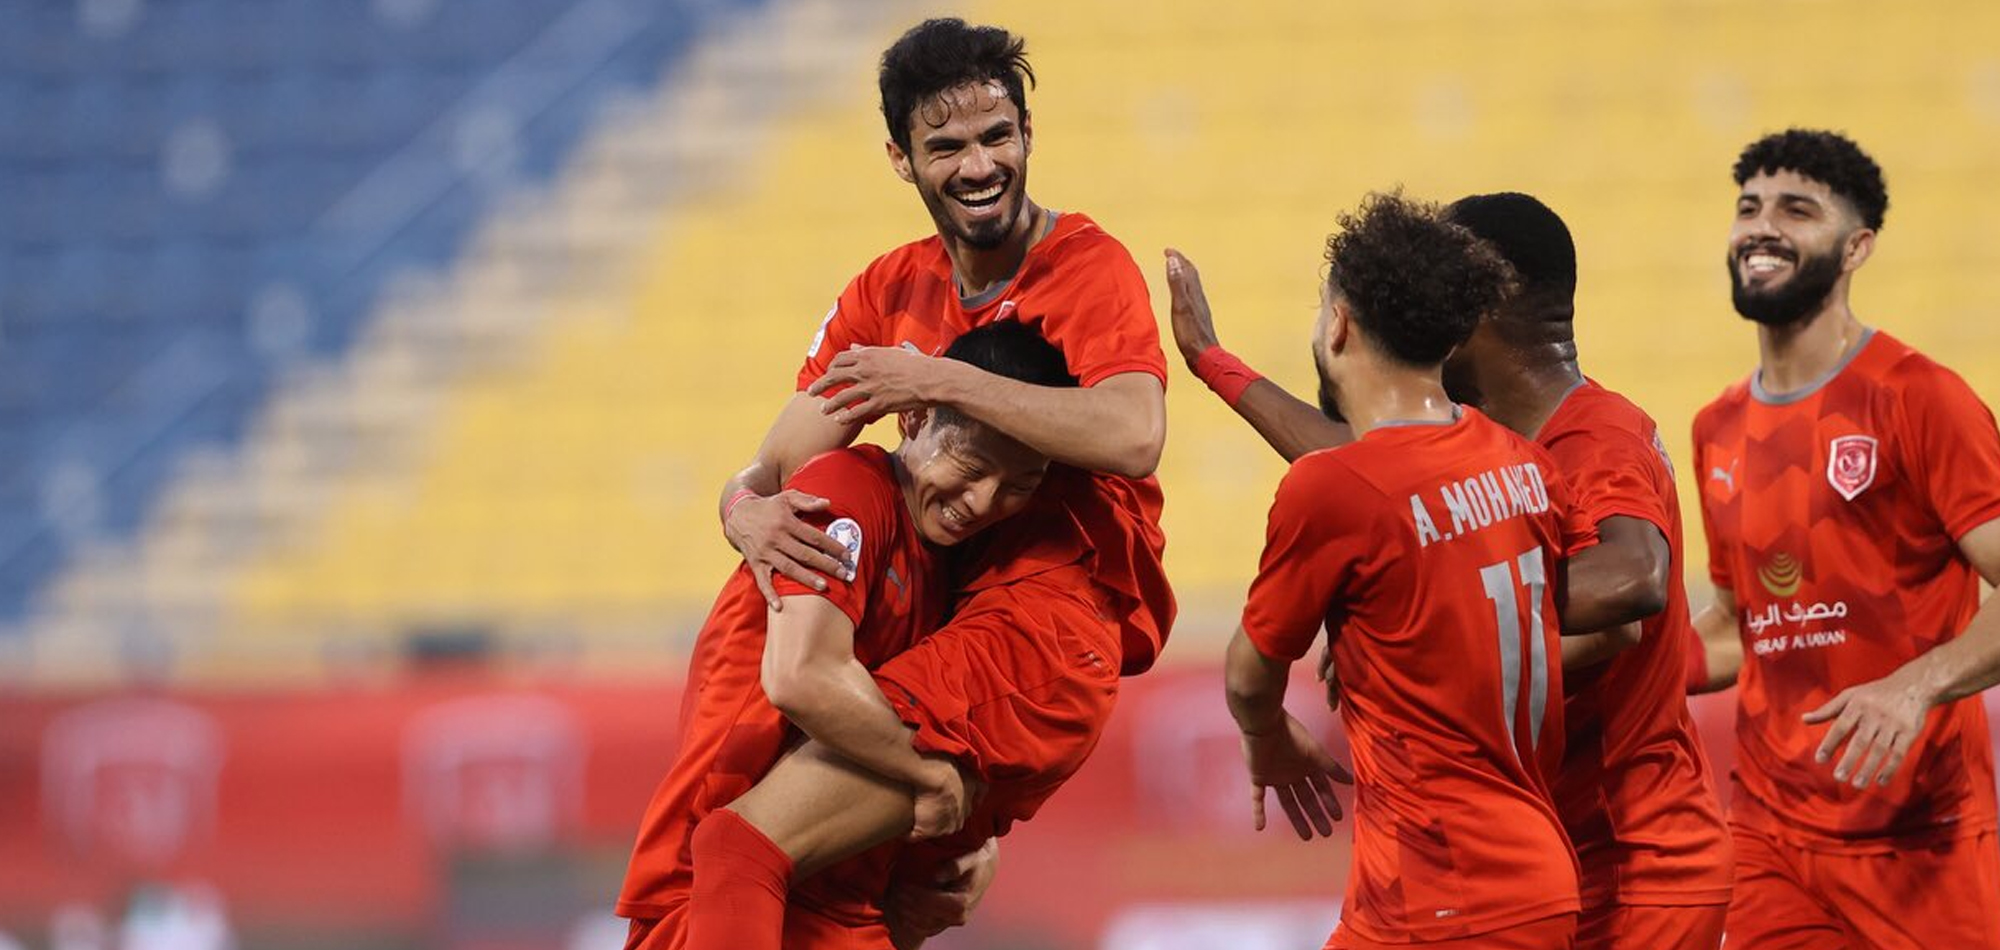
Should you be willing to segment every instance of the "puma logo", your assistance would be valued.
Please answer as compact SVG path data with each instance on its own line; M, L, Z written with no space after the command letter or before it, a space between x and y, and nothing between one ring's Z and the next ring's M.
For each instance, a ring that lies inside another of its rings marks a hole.
M1718 466L1711 466L1710 479L1724 482L1729 492L1735 492L1737 487L1735 481L1735 471L1741 459L1733 460L1727 470Z

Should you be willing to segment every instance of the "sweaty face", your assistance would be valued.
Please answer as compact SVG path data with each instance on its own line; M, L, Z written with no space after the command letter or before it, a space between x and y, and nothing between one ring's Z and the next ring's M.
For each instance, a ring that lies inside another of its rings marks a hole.
M1029 134L1017 105L998 81L958 86L918 105L910 119L912 147L908 157L916 188L940 232L981 250L1002 245L1019 223L1024 206Z
M1739 197L1727 260L1734 306L1741 316L1766 326L1787 326L1818 312L1844 273L1844 252L1848 238L1859 225L1852 213L1825 185L1790 171L1760 174L1746 182Z
M902 448L900 455L909 474L918 529L927 541L940 545L954 545L1025 508L1042 481L1048 465L1046 457L1011 438L975 421L962 420L940 425L933 416Z

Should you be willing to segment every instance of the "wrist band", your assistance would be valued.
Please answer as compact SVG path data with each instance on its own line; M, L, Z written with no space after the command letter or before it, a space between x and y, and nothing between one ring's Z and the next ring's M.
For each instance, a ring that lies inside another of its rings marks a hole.
M1217 344L1205 350L1197 357L1193 367L1194 374L1230 406L1234 407L1246 389L1253 383L1264 378Z
M746 498L757 497L758 493L748 488L741 488L731 495L725 502L722 514L722 524L726 528L730 517L735 507Z

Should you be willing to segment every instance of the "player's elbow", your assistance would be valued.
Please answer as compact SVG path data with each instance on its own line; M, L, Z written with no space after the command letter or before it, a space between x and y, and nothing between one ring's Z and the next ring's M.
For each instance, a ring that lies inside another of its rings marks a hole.
M803 727L803 723L811 720L824 703L823 698L828 692L828 678L809 663L801 662L767 662L762 669L761 683L767 698L782 715Z
M1146 418L1128 427L1107 471L1127 478L1140 479L1154 475L1164 451L1165 433L1164 412L1155 417Z

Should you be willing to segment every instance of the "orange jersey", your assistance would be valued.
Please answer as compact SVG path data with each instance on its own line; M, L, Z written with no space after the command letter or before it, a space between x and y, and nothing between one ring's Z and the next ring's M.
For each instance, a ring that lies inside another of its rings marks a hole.
M1674 475L1654 421L1630 401L1588 379L1569 394L1535 437L1555 461L1581 519L1593 526L1618 515L1654 524L1667 542L1672 559L1666 609L1641 623L1642 642L1601 665L1568 674L1564 701L1567 750L1553 786L1556 803L1579 857L1584 903L1695 904L1727 901L1730 893L1731 867L1727 828L1685 699L1684 644L1692 629L1685 588L1681 583L1683 537Z
M691 893L693 869L688 844L699 819L749 790L800 735L764 696L760 675L767 625L766 606L746 566L740 566L726 584L697 640L682 701L677 758L647 810L617 908L619 916L657 919L676 913ZM928 634L941 622L945 594L934 558L911 519L888 454L875 446L863 445L820 455L801 468L786 486L829 499L829 510L804 516L847 545L857 564L852 583L830 576L826 592L816 592L776 574L772 579L780 595L823 595L855 624L854 643L857 658L871 670ZM890 853L877 850L819 876L800 888L799 902L854 924L866 923L886 886Z
M1572 516L1547 453L1469 408L1455 423L1382 426L1347 446L1309 454L1292 464L1271 510L1266 546L1242 627L1259 650L1272 659L1295 661L1308 653L1323 626L1330 631L1356 779L1354 856L1342 922L1369 941L1436 941L1483 933L1578 910L1576 867L1544 778L1559 764L1563 742L1559 629L1555 588L1560 559L1595 536Z
M796 380L803 391L850 345L903 346L938 355L960 334L999 319L1017 319L1034 327L1064 353L1069 371L1087 388L1120 373L1144 372L1166 382L1166 366L1144 279L1126 249L1083 214L1059 214L1049 232L1029 250L1017 274L1004 286L978 300L961 301L942 240L934 236L903 246L878 259L850 283L823 322ZM971 591L1093 558L1092 578L1123 598L1123 670L1130 675L1148 669L1164 644L1176 607L1161 562L1164 538L1158 524L1163 502L1157 480L1086 474L1056 466L1027 511L992 530L978 545L957 586Z
M1887 787L1854 788L1834 780L1832 764L1813 761L1828 725L1807 726L1800 718L1846 687L1877 679L1962 632L1978 606L1979 578L1955 543L1964 533L2000 515L2000 439L1992 415L1959 377L1888 335L1874 331L1847 363L1821 384L1800 393L1773 397L1754 378L1734 385L1698 414L1693 428L1712 581L1735 595L1744 650L1738 717L1737 788L1759 807L1737 807L1734 821L1754 821L1802 845L1838 849L1883 847L1886 836L1970 834L1995 828L1994 770L1985 714L1977 696L1935 709L1906 762Z

